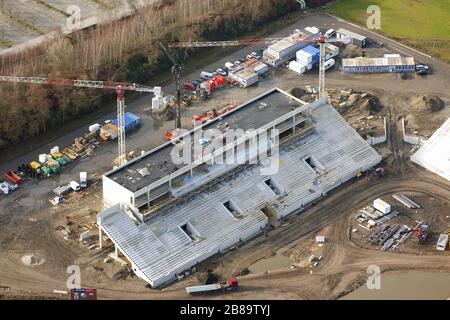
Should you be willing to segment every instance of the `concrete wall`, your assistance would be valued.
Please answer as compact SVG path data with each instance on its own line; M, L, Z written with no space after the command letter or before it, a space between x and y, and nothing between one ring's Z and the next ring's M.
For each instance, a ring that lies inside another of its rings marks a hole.
M133 204L134 200L133 193L125 188L121 186L112 180L105 176L102 177L103 187L103 206L105 210L117 204L122 203Z

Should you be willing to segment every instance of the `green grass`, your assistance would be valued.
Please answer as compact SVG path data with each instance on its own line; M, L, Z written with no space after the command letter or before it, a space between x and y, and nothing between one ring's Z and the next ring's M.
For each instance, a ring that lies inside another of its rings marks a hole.
M381 9L381 33L427 52L449 62L450 62L450 0L341 0L334 5L328 8L327 11L359 24L365 27L368 15L366 11L369 5L378 5Z

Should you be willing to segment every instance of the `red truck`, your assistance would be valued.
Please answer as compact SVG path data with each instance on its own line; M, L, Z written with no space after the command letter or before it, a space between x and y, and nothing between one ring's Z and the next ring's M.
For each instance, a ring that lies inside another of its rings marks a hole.
M18 174L11 170L5 173L4 174L4 178L13 184L17 185L23 182L23 180Z
M233 277L224 282L216 284L186 287L185 289L186 291L189 295L196 295L213 293L224 292L228 291L237 290L238 286L238 282L237 278Z

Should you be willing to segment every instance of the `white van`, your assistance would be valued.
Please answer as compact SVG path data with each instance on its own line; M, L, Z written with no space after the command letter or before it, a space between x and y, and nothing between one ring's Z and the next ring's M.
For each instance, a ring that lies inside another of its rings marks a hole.
M329 38L334 36L336 35L336 31L333 29L328 29L330 30L326 31L325 35L324 33L325 38Z
M332 59L327 60L324 65L325 69L325 70L329 70L331 68L335 65L335 60L331 58Z
M224 66L228 69L230 69L234 68L234 64L230 62L226 62Z
M214 75L212 73L208 72L202 71L200 75L200 78L204 80L210 80L214 78Z

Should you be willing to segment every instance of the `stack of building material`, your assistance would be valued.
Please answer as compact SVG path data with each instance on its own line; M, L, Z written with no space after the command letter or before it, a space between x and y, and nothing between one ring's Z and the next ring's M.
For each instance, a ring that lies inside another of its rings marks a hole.
M394 194L392 197L410 209L420 209L420 206L416 203L404 195L402 194Z

